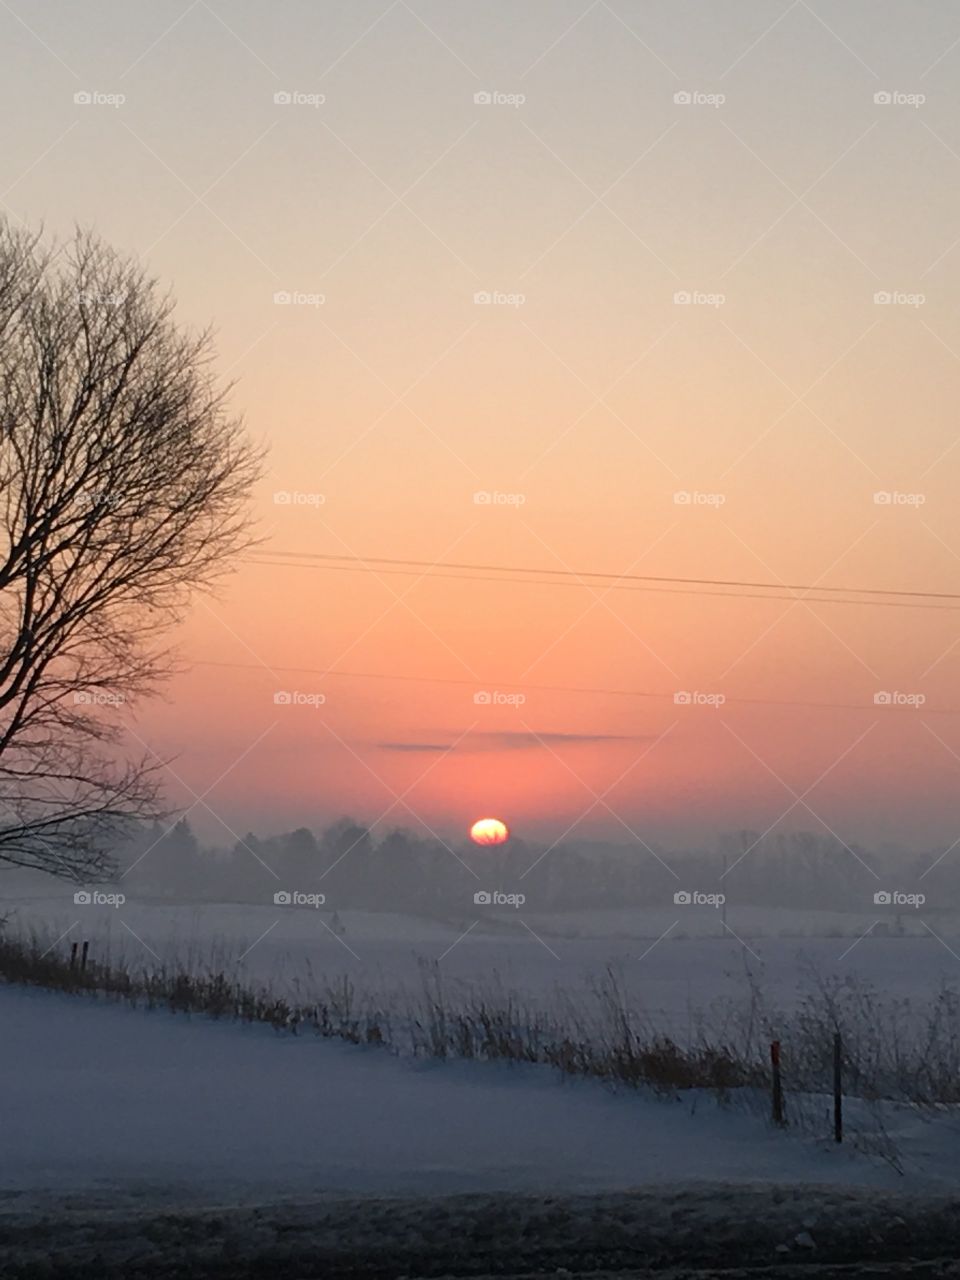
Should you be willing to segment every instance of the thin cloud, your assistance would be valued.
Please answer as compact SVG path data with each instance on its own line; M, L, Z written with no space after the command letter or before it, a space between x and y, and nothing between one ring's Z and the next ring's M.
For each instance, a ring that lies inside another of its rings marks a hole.
M439 743L424 743L397 741L379 742L374 745L379 749L388 751L434 753L453 751L464 753L500 750L528 750L552 748L574 745L601 745L613 743L634 743L652 740L652 735L621 735L617 734L509 731L484 732L468 735L457 742Z

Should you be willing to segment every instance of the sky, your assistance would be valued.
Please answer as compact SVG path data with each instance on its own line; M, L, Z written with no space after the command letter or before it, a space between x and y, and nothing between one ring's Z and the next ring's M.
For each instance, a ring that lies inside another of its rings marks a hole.
M0 7L0 109L6 122L1 207L12 218L63 236L78 222L144 262L176 295L183 325L215 328L220 369L254 438L270 451L254 505L260 542L211 599L198 600L176 638L185 670L131 725L132 738L171 760L168 795L210 839L353 816L455 836L486 812L535 839L701 840L724 828L808 828L849 840L949 846L960 836L960 610L795 599L787 592L641 590L613 574L948 593L957 590L960 366L960 9L947 2L632 0L393 0L337 2L4 0ZM442 570L448 564L520 567L525 575Z

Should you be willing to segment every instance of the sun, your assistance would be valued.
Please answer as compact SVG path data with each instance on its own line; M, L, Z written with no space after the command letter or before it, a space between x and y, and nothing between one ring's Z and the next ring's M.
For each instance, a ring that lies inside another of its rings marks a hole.
M497 845L505 843L509 837L509 830L506 824L497 818L482 818L473 823L470 829L470 838L479 845L486 846Z

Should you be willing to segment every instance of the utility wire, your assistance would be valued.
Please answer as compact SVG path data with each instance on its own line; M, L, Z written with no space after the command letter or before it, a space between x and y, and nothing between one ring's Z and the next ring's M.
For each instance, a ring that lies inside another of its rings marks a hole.
M952 611L960 609L960 593L905 591L870 588L849 588L727 580L638 575L527 568L514 566L468 565L346 556L312 556L308 553L271 552L285 559L272 559L265 555L246 556L247 563L270 567L283 567L374 574L378 576L412 576L463 581L499 582L506 585L558 586L572 587L590 585L586 580L593 578L602 589L746 599ZM550 574L550 578L492 576L496 574ZM829 595L779 594L786 591L800 593L821 592ZM950 601L955 603L925 604L925 600ZM864 598L849 598L857 593ZM342 559L349 563L332 563Z

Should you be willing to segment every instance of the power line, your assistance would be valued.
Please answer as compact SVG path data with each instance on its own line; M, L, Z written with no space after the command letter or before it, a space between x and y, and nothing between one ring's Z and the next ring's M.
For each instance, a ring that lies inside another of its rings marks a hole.
M450 580L499 582L506 585L563 586L585 586L591 579L605 589L649 592L655 594L676 594L823 604L838 604L948 611L960 610L960 593L932 592L870 588L852 588L715 579L623 574L491 565L476 565L345 555L341 556L278 551L269 554L286 558L272 559L265 554L246 557L248 563L271 567L305 568L317 570L366 573L381 576L416 576ZM494 574L551 575L546 579L538 577L501 577ZM806 594L784 595L785 591L801 593L817 592L830 594L814 596ZM939 604L923 604L926 600L955 602Z
M260 663L236 663L219 660L189 659L193 666L204 666L231 669L264 671L268 674L279 672L313 675L323 678L348 678L463 686L477 690L478 681L472 678L440 677L378 672L351 671ZM488 689L601 696L620 696L674 701L676 692L650 691L632 689L542 685L533 685L516 681L487 681ZM875 709L875 704L814 702L769 699L729 697L724 702L736 705L860 711ZM924 714L959 715L960 708L924 708Z

